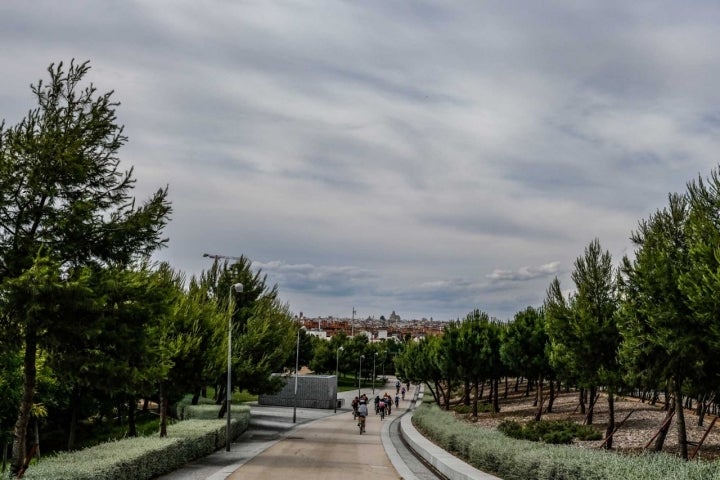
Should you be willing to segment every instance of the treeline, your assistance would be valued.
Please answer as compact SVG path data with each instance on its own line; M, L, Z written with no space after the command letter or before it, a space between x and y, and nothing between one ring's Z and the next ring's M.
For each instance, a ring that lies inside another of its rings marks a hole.
M543 306L519 311L510 322L499 322L478 309L447 325L444 334L410 345L397 359L398 374L415 382L427 382L437 403L449 409L452 394L460 389L464 402L473 404L473 413L477 415L482 386L489 381L493 410L499 411L498 384L503 377L525 377L537 385L537 421L545 408L551 410L554 396L560 384L579 388L579 407L591 424L599 389L606 391L610 418L607 430L608 436L615 428L614 397L616 393L636 392L656 398L660 391L670 400L668 418L675 414L681 456L687 458L687 439L683 406L696 399L701 420L708 406L717 403L720 390L720 220L720 180L716 169L706 178L699 177L689 182L685 193L668 195L668 205L641 221L630 237L634 248L633 256L624 256L616 267L609 252L602 249L599 240L592 240L576 261L571 275L573 293L565 295L557 278L548 286ZM666 430L656 441L655 448L661 450ZM550 386L547 398L543 386L547 381ZM612 437L605 446L612 448Z
M64 439L66 449L77 447L81 429L93 424L124 421L129 436L136 435L135 418L137 402L152 400L160 404L160 434L164 435L168 406L188 392L198 397L208 386L214 386L218 404L227 396L225 384L228 328L233 329L232 364L233 386L253 392L270 391L277 387L271 373L279 371L293 359L297 326L275 289L243 256L231 263L215 261L199 278L188 279L167 264L149 264L146 259L168 241L161 236L172 210L164 187L142 203L131 196L135 181L132 170L121 170L118 152L127 140L116 118L112 92L100 93L85 80L89 64L50 65L48 79L31 86L37 105L12 128L0 123L0 441L4 472L9 446L12 442L11 476L18 474L42 431ZM242 294L230 288L238 282L244 285Z

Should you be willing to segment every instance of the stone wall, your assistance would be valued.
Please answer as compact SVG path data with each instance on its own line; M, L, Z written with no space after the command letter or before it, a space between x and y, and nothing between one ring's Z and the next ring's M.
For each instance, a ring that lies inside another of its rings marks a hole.
M334 409L337 401L336 379L336 375L300 375L298 378L297 401L297 407L302 408ZM295 398L294 394L295 384L295 375L285 376L287 381L282 390L274 395L260 395L257 402L261 405L284 406L291 407L295 405Z

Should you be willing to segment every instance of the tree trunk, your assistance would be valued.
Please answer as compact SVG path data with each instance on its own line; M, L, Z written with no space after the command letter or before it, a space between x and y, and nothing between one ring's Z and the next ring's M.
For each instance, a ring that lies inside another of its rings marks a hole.
M674 413L674 409L668 411L666 415L653 447L653 452L658 452L662 451L670 426L670 420Z
M675 395L677 426L678 444L680 448L680 454L683 459L687 460L688 456L687 443L687 436L683 405L683 399L681 391L683 380L675 377L673 380L673 386L675 391Z
M128 395L128 437L137 437L136 416L136 407L137 399L132 395Z
M477 418L478 416L478 409L479 395L478 397L479 389L479 380L475 378L474 384L474 388L473 409L473 417Z
M525 397L529 397L531 386L531 382L529 378L528 377L528 381L526 387L525 393Z
M538 385L535 403L537 406L536 414L534 419L539 422L541 419L544 399L543 396L543 385L544 381L542 375L538 379Z
M467 406L471 405L470 404L471 390L471 384L470 379L465 379L464 386L464 393L463 404Z
M494 380L493 399L493 410L496 414L500 412L499 401L499 378L495 378Z
M41 458L40 449L39 424L40 419L36 417L35 419L34 417L34 428L35 440L36 452L35 452L38 459L39 459Z
M11 472L11 476L17 476L23 467L26 458L27 432L34 396L36 381L36 364L37 334L29 325L25 337L25 346L23 380L23 391L17 419L15 425L12 451Z
M584 388L580 388L579 393L579 399L580 413L585 415L586 411L586 401L585 403L586 392Z
M596 401L597 391L597 386L591 386L589 390L589 402L588 410L586 418L586 425L593 425L594 415L594 409Z
M549 395L547 411L547 413L552 413L553 406L556 394L554 393L556 392L555 383L551 380L549 383L550 388Z
M514 392L517 393L519 389L519 385L521 377L516 377L515 385L514 388Z
M508 376L505 376L505 388L503 396L504 399L507 399L508 395L509 387L509 381Z
M2 444L3 451L2 456L2 465L0 469L0 472L4 473L6 469L7 465L7 458L8 442L4 441Z
M201 395L201 389L199 388L197 388L194 393L192 398L191 403L193 405L197 405L199 401L199 399Z
M452 390L451 386L449 383L443 391L444 403L444 407L446 411L450 411L450 398Z
M604 447L609 450L612 449L613 441L613 437L611 436L615 428L615 413L614 398L614 394L611 389L608 393L608 409L609 416L608 425L605 436L608 439Z
M72 390L70 398L70 418L68 428L68 434L67 449L71 451L75 449L75 445L77 430L77 424L80 396L79 388L76 384Z

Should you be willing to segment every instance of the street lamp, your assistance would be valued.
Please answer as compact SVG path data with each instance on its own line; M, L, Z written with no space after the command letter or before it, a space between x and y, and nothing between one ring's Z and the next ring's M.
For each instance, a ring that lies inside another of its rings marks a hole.
M336 351L336 395L334 413L338 412L337 411L337 402L338 404L337 397L339 381L338 375L339 371L339 352L344 350L343 346L340 346Z
M232 388L231 379L232 357L232 326L233 304L233 292L243 293L243 283L237 283L231 286L229 293L228 308L229 312L228 325L228 345L227 364L226 407L227 411L226 436L226 451L230 452L231 410L231 396ZM239 260L243 258L241 257L218 255L204 253L203 257L211 258L217 261L221 259L234 259Z
M372 394L374 397L375 393L375 368L376 364L377 352L374 352L373 361L373 370L372 389Z
M295 380L294 391L294 395L293 418L293 423L296 423L297 396L298 384L299 357L300 335L300 328L298 324L296 350Z
M362 360L364 357L364 355L360 355L359 360L359 366L358 385L358 401L360 400L361 392L361 387L362 367Z
M383 351L383 373L382 375L384 384L386 382L385 377L385 371L386 355L387 351Z
M243 284L237 283L231 286L229 294L229 309L228 332L227 382L227 389L226 398L227 404L226 443L226 451L230 452L231 411L231 396L232 390L231 379L232 357L232 326L233 304L233 292L239 293L243 292Z

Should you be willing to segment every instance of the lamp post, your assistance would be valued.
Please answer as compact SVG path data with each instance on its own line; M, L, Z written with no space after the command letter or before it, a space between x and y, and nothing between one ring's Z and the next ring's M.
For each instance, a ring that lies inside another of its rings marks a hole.
M227 377L227 390L226 397L227 405L226 442L226 451L230 452L231 410L232 386L231 381L232 355L232 334L233 292L241 293L243 290L243 285L240 283L236 283L231 287L229 295L229 309L228 332L228 338Z
M385 371L386 355L387 351L383 351L383 372L382 377L383 375L383 382L385 382Z
M372 394L374 397L375 393L375 368L376 364L377 352L374 352L373 361L373 370L372 389Z
M359 360L359 366L358 385L358 400L360 399L361 393L361 387L362 367L362 360L364 357L364 355L360 355Z
M341 345L336 351L336 397L335 402L334 413L338 412L337 411L337 402L338 404L337 398L339 379L338 375L339 373L339 352L344 350L344 349Z
M300 328L298 324L297 336L296 349L296 357L295 374L294 395L293 418L293 423L296 423L297 396L298 384L299 357L300 333Z
M237 283L232 285L229 291L228 308L228 331L227 364L226 406L226 413L227 417L226 428L226 451L230 452L231 434L231 403L232 385L231 380L232 358L232 327L233 305L233 292L243 293L243 283ZM216 262L220 259L239 259L242 257L237 257L218 255L213 255L205 253L203 257L213 258Z

